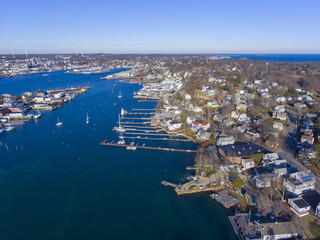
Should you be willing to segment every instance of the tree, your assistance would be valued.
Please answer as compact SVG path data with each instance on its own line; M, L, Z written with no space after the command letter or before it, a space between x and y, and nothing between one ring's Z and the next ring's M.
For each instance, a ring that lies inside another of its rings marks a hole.
M251 154L250 156L254 161L256 164L260 164L260 163L262 159L264 154L262 153L254 153L256 154Z
M237 178L236 179L232 181L232 185L236 188L239 189L244 186L244 181L239 177Z
M183 123L186 123L187 119L187 115L185 111L182 111L180 120L182 124Z
M212 139L210 139L213 144L216 144L216 138L214 134L213 133L211 138Z

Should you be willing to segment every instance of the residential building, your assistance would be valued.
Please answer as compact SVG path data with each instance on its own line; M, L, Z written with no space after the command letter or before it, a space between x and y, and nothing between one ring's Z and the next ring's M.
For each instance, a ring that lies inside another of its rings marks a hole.
M297 198L292 198L288 199L288 203L290 207L291 211L292 209L294 213L300 217L302 217L308 215L311 207L304 199L300 197L295 197Z

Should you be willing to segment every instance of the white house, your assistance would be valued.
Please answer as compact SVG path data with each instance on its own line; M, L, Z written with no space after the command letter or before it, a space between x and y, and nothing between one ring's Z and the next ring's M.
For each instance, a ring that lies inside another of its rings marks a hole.
M308 215L311 207L304 199L300 197L295 197L297 198L292 198L288 199L288 203L290 207L291 211L292 209L294 213L300 217L302 217Z
M216 143L218 147L219 146L222 146L231 145L235 143L235 140L233 136L229 136L223 133L219 135Z
M246 158L248 159L242 159L242 166L244 170L251 169L249 168L254 168L255 164L254 165L254 160L250 158Z
M177 130L181 128L182 124L183 123L177 122L170 122L168 125L168 129L171 131Z
M294 195L299 195L310 191L314 189L315 185L315 179L311 171L307 170L308 171L303 171L291 174L289 178L284 180L283 186L284 184L284 186L287 190L288 191Z

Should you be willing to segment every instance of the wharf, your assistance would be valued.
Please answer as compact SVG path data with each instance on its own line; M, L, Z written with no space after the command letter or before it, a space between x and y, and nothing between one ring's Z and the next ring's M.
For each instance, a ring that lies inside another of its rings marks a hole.
M167 148L157 147L153 147L143 146L135 145L136 148L146 149L153 150L170 151L180 152L195 153L196 151L197 150L180 149ZM121 144L111 143L107 143L105 139L104 141L100 143L100 145L107 146L125 147L131 146L133 145Z
M141 122L143 123L137 122L122 122L120 123L124 125L127 124L134 124L143 125L151 123L149 122ZM116 123L119 124L119 122Z
M182 191L181 189L177 188L175 188L175 193L176 191L177 195L181 195L197 193L211 191L218 191L224 188L224 187L219 185L217 186L210 186L203 189L196 188L185 190Z
M129 120L149 120L152 118L129 118L123 117L120 119Z
M155 111L158 109L137 109L133 108L132 111Z
M161 134L147 133L134 132L132 133L127 133L125 134L136 135L143 135L158 136L177 136L173 134Z
M153 112L149 113L141 112L132 112L124 114L127 115L152 115L156 113Z
M122 138L134 139L149 140L157 140L172 141L188 142L189 142L192 140L186 139L179 139L163 138L156 138L140 137L124 137Z
M238 203L239 201L239 199L234 197L230 195L226 189L223 190L216 194L211 194L210 197L220 203L226 208L229 208L234 205Z
M152 130L142 129L128 128L130 129L126 129L126 131L136 131L148 133L156 133L163 132L165 131L158 129L160 130Z
M162 185L171 187L175 188L179 186L178 185L164 180L161 182Z
M158 129L161 130L159 129L163 130L161 128L148 126L131 126L133 125L130 126L122 125L122 127L127 128L125 127L136 128L151 129Z
M138 100L138 102L158 102L158 100Z
M159 100L160 100L160 97L150 97L146 96L142 95L144 96L136 95L132 97L134 98L138 99L136 98L144 99Z

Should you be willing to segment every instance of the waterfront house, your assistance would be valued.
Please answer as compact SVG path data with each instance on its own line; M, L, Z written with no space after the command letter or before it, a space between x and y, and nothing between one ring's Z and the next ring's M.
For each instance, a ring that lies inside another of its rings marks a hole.
M249 168L254 168L255 164L254 160L250 158L243 158L242 161L242 166L244 170L251 169Z
M292 198L288 199L288 203L290 207L290 208L294 213L300 217L302 217L308 215L311 207L304 199L300 197L295 197L297 198Z
M253 154L258 153L268 153L268 150L255 144L251 143L240 143L236 144L223 146L220 146L218 150L221 157L231 163L240 165L242 162L242 158L244 158L248 157Z
M201 129L208 130L210 127L210 123L206 122L208 121L201 120L197 120L193 122L192 125L193 128L196 129L200 130Z
M212 132L206 132L205 130L201 129L200 129L197 134L196 136L199 141L201 142L210 140L213 134Z
M229 136L223 133L219 135L217 141L217 146L222 146L231 145L235 143L235 140L233 136Z
M170 131L174 131L180 129L182 125L182 123L175 121L171 121L173 122L169 122L168 127L168 128Z
M256 188L261 188L270 187L272 183L276 178L276 175L272 173L261 173L263 174L258 174L253 177L253 181L255 184Z
M294 195L299 195L310 191L314 189L315 185L315 179L311 171L307 170L308 171L303 171L291 174L289 178L285 179L283 184L287 191Z

